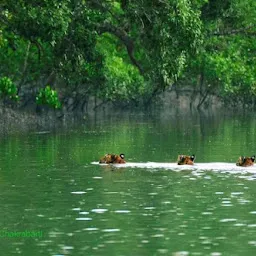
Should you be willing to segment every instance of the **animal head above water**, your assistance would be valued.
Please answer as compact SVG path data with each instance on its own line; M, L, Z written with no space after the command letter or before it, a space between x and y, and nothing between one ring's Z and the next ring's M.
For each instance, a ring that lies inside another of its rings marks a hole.
M194 154L190 156L186 155L178 155L178 157L177 164L180 165L192 165L194 164L195 156Z
M113 163L111 164L120 163L125 163L124 157L126 156L122 153L120 155L112 154L107 154L101 158L100 157L99 163L109 164Z
M255 155L254 155L250 157L240 156L237 161L236 164L238 166L246 167L251 166L254 164L255 159Z

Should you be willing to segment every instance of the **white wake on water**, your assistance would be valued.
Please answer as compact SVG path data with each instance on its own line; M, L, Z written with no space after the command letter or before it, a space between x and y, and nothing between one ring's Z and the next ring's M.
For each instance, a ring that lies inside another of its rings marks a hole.
M131 162L127 162L129 163L121 164L110 164L113 166L117 168L123 168L127 167L134 168L139 168L160 169L165 169L178 171L187 170L202 170L220 171L235 172L239 173L241 172L256 173L256 166L244 167L236 166L236 164L234 163L217 162L207 163L196 163L193 165L177 165L177 163L171 163L149 162L141 163ZM97 162L93 162L90 164L93 164L106 166L109 164L100 164Z

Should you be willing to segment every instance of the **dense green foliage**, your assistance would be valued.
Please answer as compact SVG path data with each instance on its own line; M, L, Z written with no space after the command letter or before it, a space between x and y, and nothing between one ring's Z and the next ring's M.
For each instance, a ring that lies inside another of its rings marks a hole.
M209 1L202 9L202 21L204 25L203 31L204 37L204 42L200 49L199 54L189 62L189 68L184 77L194 77L194 86L199 88L204 100L208 93L213 93L222 97L226 102L236 105L240 102L243 104L248 104L255 107L256 87L256 57L255 59L256 43L255 39L256 33L255 27L256 21L256 2L253 0L231 0L227 1Z
M37 105L38 104L43 104L48 105L56 109L61 107L61 104L59 100L58 95L56 91L52 89L51 88L48 84L45 88L41 88L36 98Z
M18 93L32 91L31 97L35 97L39 90L49 84L63 95L63 100L72 97L83 104L91 96L118 103L136 105L140 103L149 104L157 94L175 83L181 85L188 81L188 85L198 88L204 101L209 93L217 94L227 101L240 100L244 103L253 103L256 91L256 62L255 55L256 45L255 41L256 29L256 4L254 0L164 0L160 1L138 0L101 1L97 0L40 0L3 0L0 4L0 75L8 77L17 84Z
M8 97L13 100L18 100L17 89L17 88L13 82L12 82L10 78L6 77L2 77L0 80L0 96L4 97Z

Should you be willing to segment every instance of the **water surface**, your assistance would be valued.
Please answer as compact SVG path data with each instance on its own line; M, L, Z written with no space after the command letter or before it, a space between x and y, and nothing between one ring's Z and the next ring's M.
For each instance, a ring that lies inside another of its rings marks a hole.
M256 126L256 118L252 116L192 116L134 115L126 114L118 117L112 116L89 118L77 127L72 126L61 129L49 130L32 130L26 133L4 134L0 139L0 184L1 202L0 219L1 223L0 244L3 255L177 255L256 255L256 207L255 200L256 188L255 184L256 172L254 168L239 168L234 165L240 154L250 155L255 154ZM125 153L128 164L122 167L94 164L103 154L112 153ZM196 163L199 168L176 168L175 162L178 154L196 154ZM3 237L3 231L12 232L27 231L42 231L42 237ZM210 163L225 163L228 168L201 168Z

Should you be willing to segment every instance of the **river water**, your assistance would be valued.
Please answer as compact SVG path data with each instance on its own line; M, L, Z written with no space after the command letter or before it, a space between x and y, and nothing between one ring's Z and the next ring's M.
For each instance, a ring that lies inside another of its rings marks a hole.
M1 201L0 220L1 224L0 237L1 255L50 255L54 256L67 255L169 255L175 256L194 255L256 255L256 167L241 168L234 165L240 155L255 155L256 119L254 115L195 115L185 116L181 114L172 115L125 114L117 116L103 116L86 119L78 125L48 130L37 129L24 133L2 134L0 138L0 173ZM100 165L96 162L106 153L125 153L127 165L119 166ZM175 162L178 154L196 154L195 167L178 167Z

